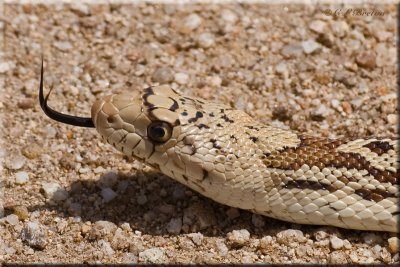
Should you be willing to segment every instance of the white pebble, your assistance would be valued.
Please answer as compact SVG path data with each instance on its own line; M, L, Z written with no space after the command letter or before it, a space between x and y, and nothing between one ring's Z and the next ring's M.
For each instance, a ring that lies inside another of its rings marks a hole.
M55 201L62 201L68 198L68 192L57 183L55 182L52 182L48 183L43 183L41 190L44 193L45 197L46 197Z
M311 53L315 52L321 48L320 44L319 44L313 40L310 39L310 40L305 41L301 43L302 47L303 47L303 51L307 54L311 54Z
M13 214L11 214L9 215L4 218L6 222L10 224L10 225L14 225L18 224L19 220L17 215Z
M335 236L334 236L330 238L330 243L332 248L335 250L341 249L343 246L344 245L343 240Z
M199 27L202 22L202 18L196 14L192 14L187 17L186 18L184 22L184 28L185 28L189 30L193 30Z
M239 230L233 230L233 231L228 233L227 236L228 241L232 243L235 246L243 246L250 238L250 234L247 229L243 229Z
M12 62L1 62L0 65L0 73L5 73L10 70L14 68L15 66L16 65Z
M174 80L179 84L184 85L188 83L189 77L186 73L176 73L174 76Z
M14 175L16 176L15 181L16 184L20 184L21 185L27 183L29 179L29 174L27 172L21 171L22 172L18 172Z
M324 32L326 27L326 23L324 21L318 20L314 20L316 21L312 21L309 25L309 28L313 31L318 33L322 33Z
M395 114L389 114L388 116L387 114L387 119L388 123L395 125L397 122L397 115Z
M145 263L162 263L164 262L166 258L164 249L156 247L155 247L143 251L139 253L139 261Z
M12 155L6 160L5 165L8 169L16 170L20 169L24 166L26 162L26 158L24 156L20 155L16 154L18 155Z
M198 38L198 40L197 40L200 47L204 48L208 48L214 45L215 41L215 38L213 34L209 33L201 33Z
M98 244L101 249L104 253L104 254L108 256L112 256L115 253L111 246L109 242L102 239L98 241Z
M200 233L190 233L192 234L188 234L188 235L196 245L200 246L201 245L204 238L204 236Z
M222 82L222 80L219 76L215 75L216 76L208 77L206 78L207 82L210 86L216 87L220 87Z
M106 203L109 202L114 199L117 195L117 193L110 188L106 188L101 191L101 195L103 199Z
M62 51L68 51L72 49L73 47L71 43L67 41L56 41L58 42L54 42L53 45L58 49Z
M221 14L221 18L227 23L229 24L233 24L238 20L238 16L232 11L228 9L224 9Z

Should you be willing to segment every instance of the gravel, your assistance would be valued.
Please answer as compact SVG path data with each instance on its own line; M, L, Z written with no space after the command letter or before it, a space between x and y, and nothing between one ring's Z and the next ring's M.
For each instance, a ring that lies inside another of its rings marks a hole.
M197 264L281 263L314 264L399 264L398 241L394 234L378 232L372 233L334 228L293 224L264 217L216 203L135 160L123 156L100 138L95 130L69 126L53 121L45 116L37 103L39 68L43 52L45 71L44 93L53 88L49 104L55 111L88 117L91 104L99 97L112 93L130 92L158 83L166 83L186 96L198 96L243 109L258 121L313 135L332 138L347 136L397 136L396 52L396 5L362 5L366 9L381 9L386 13L382 16L333 17L322 14L323 10L333 8L327 5L209 4L194 3L187 5L140 3L99 5L75 3L66 5L4 4L1 25L3 50L0 71L3 75L0 98L2 142L0 155L4 162L2 171L4 199L0 229L0 261L13 264L41 262L47 263L90 264L132 263Z

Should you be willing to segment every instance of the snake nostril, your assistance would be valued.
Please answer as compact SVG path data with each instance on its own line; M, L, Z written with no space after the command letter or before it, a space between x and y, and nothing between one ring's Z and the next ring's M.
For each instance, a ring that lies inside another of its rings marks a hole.
M111 124L115 122L115 117L113 116L109 116L111 117L107 117L107 122Z

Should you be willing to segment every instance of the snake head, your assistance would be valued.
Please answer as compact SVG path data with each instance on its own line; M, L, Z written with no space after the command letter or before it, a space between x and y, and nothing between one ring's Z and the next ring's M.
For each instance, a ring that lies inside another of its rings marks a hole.
M180 122L178 114L174 111L179 107L174 97L180 96L168 86L157 86L148 88L140 92L135 92L127 94L116 94L106 96L94 103L91 110L92 119L97 130L106 141L127 155L146 160L156 152L164 152L168 149L176 145L180 132Z

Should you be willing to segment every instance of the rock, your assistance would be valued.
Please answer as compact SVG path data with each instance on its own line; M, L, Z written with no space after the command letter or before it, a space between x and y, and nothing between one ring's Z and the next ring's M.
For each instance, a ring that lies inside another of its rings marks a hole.
M187 235L189 236L187 237L190 237L194 244L198 245L199 246L201 245L204 238L204 236L200 233L191 233Z
M191 205L183 211L183 223L191 226L196 228L199 230L207 229L206 228L216 224L216 219L215 214L212 208L208 206L204 206L203 204L197 202Z
M89 239L92 240L104 238L111 238L116 230L118 228L117 227L114 223L106 221L99 221L95 222L89 233Z
M5 165L8 169L15 170L21 169L25 164L26 162L26 158L23 156L19 154L13 154L8 157L7 157L5 161Z
M16 138L18 138L23 135L26 129L26 128L19 124L15 125L17 126L11 128L9 133L11 137ZM23 155L23 150L22 153Z
M222 83L222 79L219 76L215 75L214 76L208 77L207 77L206 81L208 82L206 83L213 87L220 87Z
M337 70L339 71L336 71L333 78L334 80L335 81L343 83L346 87L351 87L355 86L357 82L351 73L341 70Z
M342 239L339 238L335 236L333 236L330 238L330 242L332 249L337 250L342 248L344 244Z
M5 221L11 225L15 225L18 224L19 220L18 216L14 214L11 214L7 216L4 219Z
M71 215L77 216L81 215L82 209L82 207L80 203L70 203L68 207L68 210Z
M307 239L304 236L302 231L298 230L289 229L280 232L276 234L277 241L278 243L287 245L293 242L296 242L301 243L306 242Z
M226 256L228 254L229 250L225 243L221 241L217 241L216 244L215 244L218 251L221 256Z
M284 76L287 76L288 75L288 71L286 63L283 61L280 62L276 65L275 70L278 74L280 74Z
M259 248L262 250L269 249L267 248L271 247L271 243L273 242L273 238L270 236L265 236L262 238L261 239L259 243Z
M114 186L118 180L118 174L114 172L108 172L106 173L100 177L98 184L100 187L101 188L110 188Z
M349 27L347 23L343 20L338 20L333 22L332 29L335 35L341 38L347 35L349 31Z
M188 75L185 73L176 73L174 76L174 78L175 82L176 82L181 85L183 85L187 84L189 79L189 75Z
M173 234L179 234L181 230L182 226L182 219L180 218L172 218L169 223L168 223L166 228L168 233Z
M265 221L263 216L256 214L252 214L252 218L251 220L253 225L257 228L261 228L265 226Z
M309 24L309 28L313 31L317 33L323 33L325 32L326 24L324 21L319 20L315 20L313 21Z
M129 236L120 228L116 228L118 229L114 232L111 242L111 247L115 250L129 249L130 243Z
M14 62L7 61L5 62L1 62L0 65L0 74L8 72L8 71L13 69L15 66Z
M170 68L166 67L161 67L157 69L156 69L152 76L152 80L155 82L162 84L169 83L173 81L174 80L174 76L173 72Z
M156 247L155 247L143 251L139 253L139 261L145 263L157 263L155 264L165 263L166 258L164 249Z
M90 12L89 8L87 4L76 2L72 2L70 6L70 10L77 14L77 15L82 16L86 16L90 14Z
M35 103L35 101L31 98L25 98L18 101L17 106L20 108L26 110L24 109L29 109L34 107Z
M238 18L237 14L233 12L234 11L227 9L223 9L221 13L221 17L224 22L228 24L235 24L237 22Z
M390 253L398 253L399 251L399 238L397 237L392 237L388 239L388 249Z
M381 235L378 235L374 233L367 233L363 235L362 238L365 243L369 245L374 244L381 243L383 240Z
M15 175L15 183L21 185L22 185L28 182L29 178L29 174L27 172L21 171L22 172L17 172Z
M140 194L137 198L137 202L139 205L143 205L147 203L147 198L146 196L141 194L141 196Z
M284 45L286 46L282 47L281 52L282 56L288 59L289 58L293 58L298 57L302 54L303 50L303 48L301 45L297 44L290 44L288 45Z
M239 230L233 230L233 231L228 233L227 235L227 239L230 244L235 247L241 247L243 246L249 241L250 237L250 233L246 229L243 229Z
M215 38L213 34L209 33L201 33L198 37L197 42L200 47L204 48L208 48L214 45L215 41Z
M240 211L237 209L232 207L230 208L226 211L226 215L228 216L230 220L232 220L240 216Z
M30 144L24 147L21 151L22 155L29 159L34 159L39 157L43 152L43 148L37 144L35 142L34 144Z
M202 18L196 14L192 14L188 16L187 16L184 21L183 26L184 29L189 32L194 30L198 28L201 24L202 22Z
M110 188L104 188L106 189L102 189L101 194L102 197L105 203L107 203L111 201L116 197L119 195L115 192L115 191Z
M362 51L356 58L356 63L361 67L368 69L374 69L376 65L376 57L374 53L370 51Z
M333 47L335 39L335 38L332 34L328 33L323 33L319 35L316 40L317 42L329 48Z
M387 120L389 124L396 125L397 123L397 114L388 114L387 116Z
M57 183L55 182L51 182L47 183L43 183L43 184L40 190L44 195L46 198L51 199L55 201L62 201L67 199L68 197L68 192Z
M19 206L15 206L13 209L14 214L18 216L19 220L25 220L29 218L29 212L27 208L28 207L17 205Z
M105 240L102 239L98 241L98 244L101 250L104 254L108 256L112 256L115 253L110 244L110 243Z
M344 264L348 263L348 257L344 251L333 251L329 256L329 263L334 264Z
M138 259L133 253L127 252L122 255L122 264L136 264L138 263Z
M332 113L332 110L324 105L325 104L321 104L317 109L310 114L312 120L318 121L322 121L328 116Z
M28 222L21 232L21 239L22 241L27 243L30 247L39 249L43 249L46 247L47 243L47 235L46 230L44 226L37 222Z
M315 42L316 41L309 39L311 40L304 41L300 44L302 44L303 51L307 54L311 54L320 50L321 47L319 43Z
M72 49L73 47L71 43L67 41L57 41L53 43L54 47L55 47L60 50L63 51L68 51Z

